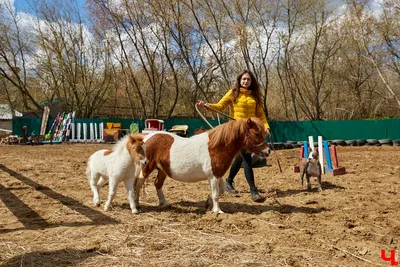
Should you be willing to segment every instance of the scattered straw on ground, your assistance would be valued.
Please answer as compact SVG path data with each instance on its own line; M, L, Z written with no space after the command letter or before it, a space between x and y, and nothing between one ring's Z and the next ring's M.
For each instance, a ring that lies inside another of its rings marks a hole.
M171 207L159 208L155 190L152 184L154 175L147 181L145 193L141 193L141 214L131 215L125 190L121 184L111 210L105 213L101 207L92 207L92 195L84 173L88 156L98 149L112 146L105 144L63 144L58 145L29 146L13 145L2 146L0 156L0 199L0 262L1 266L242 266L389 266L380 257L381 250L399 249L400 215L395 208L399 206L399 167L400 151L399 147L338 147L339 164L347 169L347 174L342 176L323 175L323 193L315 190L316 181L312 180L313 190L309 193L301 186L298 174L291 169L297 162L298 149L277 151L284 173L280 173L273 154L268 159L269 167L255 168L256 184L267 198L264 203L253 203L242 169L235 181L235 186L241 192L237 195L224 194L219 202L226 214L216 215L204 209L205 200L209 193L208 182L186 184L167 179L163 189ZM101 197L104 204L108 187L101 189Z

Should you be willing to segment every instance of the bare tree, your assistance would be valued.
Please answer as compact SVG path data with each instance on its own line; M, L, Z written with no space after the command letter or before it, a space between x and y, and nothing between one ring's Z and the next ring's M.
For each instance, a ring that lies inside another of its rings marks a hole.
M304 24L304 17L303 13L311 7L309 1L301 1L287 0L282 2L282 18L283 28L279 33L280 52L277 58L277 70L279 78L281 82L282 92L284 99L285 112L286 118L292 118L290 110L292 110L295 120L299 120L298 104L296 98L296 93L299 82L295 74L295 69L292 57L298 53L297 43L298 43L301 36L301 31Z
M263 89L263 107L268 119L300 120L343 119L365 118L380 113L394 116L400 114L400 71L399 32L400 8L396 0L382 0L382 11L378 17L367 8L371 0L346 0L347 6L341 6L342 13L336 14L339 8L328 0L239 0L232 2L225 0L172 0L134 1L86 0L90 9L89 18L82 17L76 1L61 1L30 0L38 18L27 35L18 15L11 6L2 4L0 15L0 89L3 93L0 100L24 110L41 110L42 100L62 99L69 110L76 110L79 117L92 117L101 114L144 118L149 117L196 116L193 105L199 97L211 102L219 99L232 84L237 73L244 68L252 70Z
M39 39L39 47L40 53L37 54L37 59L38 65L36 73L45 89L51 93L51 98L54 96L59 98L64 103L67 110L75 110L77 117L90 117L95 112L101 108L108 99L107 94L111 84L110 65L110 59L108 54L104 53L106 44L102 44L93 39L87 28L83 22L80 12L75 2L60 2L56 1L51 3L43 2L38 3L37 15L38 19L37 26L37 35Z
M338 32L338 26L335 22L334 15L331 9L328 7L329 3L325 0L318 0L312 3L309 16L311 19L309 32L310 38L301 46L303 51L302 55L298 60L298 68L301 74L299 77L300 82L300 86L297 87L298 93L297 99L303 112L309 120L321 120L326 116L323 112L323 107L324 103L330 96L333 89L327 81L331 72L331 68L334 57L340 48L341 42L341 38ZM309 62L309 64L305 64L302 62Z
M227 17L219 2L219 1L202 0L204 1L189 0L186 4L195 22L193 26L195 31L199 34L204 41L204 45L210 52L208 56L209 65L213 64L211 60L215 60L215 66L210 66L213 71L219 70L223 87L228 88L232 85L231 77L228 73L228 58L227 49L223 46L233 38L228 34L229 30L225 22Z
M355 32L357 28L356 23L352 15L345 11L342 17L342 22L339 28L341 39L341 46L331 71L335 77L332 80L336 87L330 98L331 106L330 115L330 119L353 119L369 117L373 111L373 107L375 91L377 87L375 76L376 71L370 61L365 58L364 54L364 50L357 38Z
M204 73L204 59L202 56L202 50L204 42L204 38L194 30L191 19L187 14L190 14L190 10L186 7L189 6L181 0L175 1L167 1L169 13L168 34L170 35L171 39L176 45L180 55L180 59L184 64L187 69L187 71L191 77L194 84L194 89L191 95L192 106L201 94L203 96L207 99L207 95L204 90L202 83L206 76ZM192 116L196 116L194 112Z
M367 6L368 2L367 0L361 1L351 0L349 4L351 14L355 17L357 24L358 28L356 34L359 42L365 53L364 55L366 59L370 61L375 68L381 80L385 86L386 90L389 94L395 101L397 104L399 110L400 108L400 97L396 94L389 81L385 75L381 65L378 60L381 49L382 43L378 42L374 42L375 38L373 27L375 22L375 18L371 12L369 12Z
M132 81L132 85L136 88L136 92L140 99L145 117L149 106L152 117L157 117L170 108L167 100L170 96L167 84L166 68L168 60L165 57L165 53L162 49L161 39L153 35L152 26L156 21L153 16L151 6L145 1L122 1L120 5L112 6L109 2L100 0L93 1L98 5L101 10L103 15L107 18L110 26L109 30L118 37L118 45L115 51L122 50L121 57L116 57L125 74L129 75L128 79Z
M121 28L121 23L123 20L123 15L111 5L108 1L102 0L89 0L89 6L92 14L92 18L95 22L96 28L96 32L103 40L109 44L110 53L113 55L113 59L118 63L119 67L118 67L113 64L113 72L116 77L120 76L124 83L123 87L126 93L132 116L146 117L147 111L147 105L139 80L137 72L134 65L135 63L132 59L130 52L129 46L124 35L124 29ZM138 113L135 113L135 110L142 110Z
M394 97L398 103L398 96L400 92L399 87L400 87L400 83L396 82L400 79L400 6L398 1L388 0L383 2L382 9L382 15L380 16L380 20L378 24L378 32L381 36L382 40L384 40L385 45L383 48L382 58L384 58L389 71L393 72L397 77L392 80Z
M13 8L9 2L7 3L0 3L0 17L1 15L0 24L0 77L8 82L6 83L3 79L3 86L8 83L17 89L22 102L23 108L27 111L41 112L42 108L38 100L33 96L34 88L31 79L29 78L31 70L27 62L33 51L31 40L27 39L28 34L22 32L17 15L15 13Z
M174 92L174 96L167 115L167 119L171 117L178 102L180 91L179 87L180 83L180 76L178 72L179 65L175 64L179 60L176 49L172 43L172 38L170 34L171 16L169 5L166 1L160 0L162 1L153 1L152 4L153 18L156 23L150 27L151 31L158 40L162 47L163 52L168 65L166 69L167 75L167 83L172 77Z

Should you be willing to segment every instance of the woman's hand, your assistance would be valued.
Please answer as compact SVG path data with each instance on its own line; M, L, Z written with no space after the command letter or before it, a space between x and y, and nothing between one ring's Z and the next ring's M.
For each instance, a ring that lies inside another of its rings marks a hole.
M270 135L270 129L266 128L265 130L266 136L270 137L271 133Z
M201 100L198 100L196 104L201 108L208 108L207 103Z

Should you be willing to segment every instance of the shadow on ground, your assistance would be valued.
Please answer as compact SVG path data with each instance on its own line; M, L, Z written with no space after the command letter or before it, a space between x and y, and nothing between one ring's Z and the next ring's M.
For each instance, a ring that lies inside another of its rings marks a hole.
M3 267L18 267L16 266L33 267L39 266L44 267L51 267L58 266L56 267L78 266L82 262L88 258L98 255L95 248L84 250L79 250L67 249L52 251L40 251L22 254L12 258L0 265Z

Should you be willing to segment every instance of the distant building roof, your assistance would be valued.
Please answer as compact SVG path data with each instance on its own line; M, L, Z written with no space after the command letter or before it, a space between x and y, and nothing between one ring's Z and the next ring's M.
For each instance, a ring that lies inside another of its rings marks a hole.
M22 115L22 113L15 110L12 113L11 107L7 104L0 104L0 120L10 120L14 117L21 117Z

